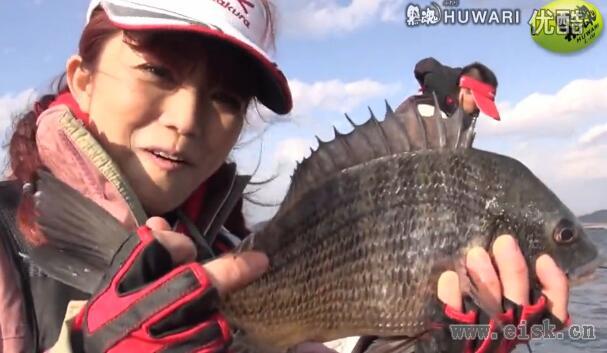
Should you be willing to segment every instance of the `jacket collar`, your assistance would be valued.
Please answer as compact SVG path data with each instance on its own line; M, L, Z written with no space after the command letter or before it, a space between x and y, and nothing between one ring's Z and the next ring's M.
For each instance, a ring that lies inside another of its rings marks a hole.
M40 156L43 163L54 175L103 207L126 226L132 229L144 224L148 217L133 190L117 166L94 137L86 128L82 119L75 118L69 104L55 104L39 116L36 138ZM242 237L248 232L245 227L240 208L242 194L251 176L238 175L235 163L225 163L206 181L204 200L197 216L182 209L177 210L183 231L187 231L199 247L212 244L218 231L230 219L241 219L228 226L232 232Z

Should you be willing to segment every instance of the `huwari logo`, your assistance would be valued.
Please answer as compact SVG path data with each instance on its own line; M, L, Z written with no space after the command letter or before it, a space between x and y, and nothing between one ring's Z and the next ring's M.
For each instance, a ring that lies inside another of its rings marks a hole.
M440 24L449 25L465 25L469 24L480 25L513 25L520 24L520 9L508 9L504 8L500 9L492 8L459 8L460 4L459 0L442 0L442 6L433 1L427 6L421 6L415 3L409 3L405 9L405 23L408 27L427 26L432 26Z
M544 48L551 51L561 53L568 53L581 50L589 46L597 40L601 33L603 28L603 21L601 13L594 5L587 1L583 0L556 0L539 9L534 10L529 22L532 37L535 42Z
M250 26L250 22L247 17L249 13L249 10L255 8L255 4L248 0L236 0L235 2L239 4L241 9L233 5L231 1L227 0L212 0L216 3L224 8L231 13L242 22L248 29Z

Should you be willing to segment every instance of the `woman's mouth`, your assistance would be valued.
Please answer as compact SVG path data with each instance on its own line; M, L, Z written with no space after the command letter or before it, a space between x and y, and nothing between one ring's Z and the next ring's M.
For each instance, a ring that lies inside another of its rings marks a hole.
M171 153L163 150L153 149L146 149L144 150L150 159L161 169L168 171L175 170L187 166L188 164L184 157L177 153Z

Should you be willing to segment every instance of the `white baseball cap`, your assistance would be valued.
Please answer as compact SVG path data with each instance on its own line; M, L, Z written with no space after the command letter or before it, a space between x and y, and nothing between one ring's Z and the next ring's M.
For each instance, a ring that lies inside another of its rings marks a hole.
M224 40L242 49L260 64L263 80L259 86L259 91L256 95L260 102L270 109L279 114L287 114L292 108L292 98L287 79L269 55L268 51L271 41L267 33L267 16L266 9L260 0L92 0L89 5L87 16L87 24L94 10L99 6L103 8L112 23L119 28L126 30L180 30L194 32Z

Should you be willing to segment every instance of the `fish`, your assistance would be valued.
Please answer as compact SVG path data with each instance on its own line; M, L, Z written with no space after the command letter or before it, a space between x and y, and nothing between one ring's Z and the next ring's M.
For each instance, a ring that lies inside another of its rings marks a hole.
M516 237L529 268L530 280L535 284L535 259L543 253L550 255L573 283L591 275L604 260L571 210L522 162L504 155L474 148L474 122L460 109L447 119L442 116L435 96L434 116L422 116L412 103L396 114L386 101L386 116L381 122L374 114L363 124L357 125L346 115L354 129L346 135L334 129L335 137L329 141L319 140L319 147L294 170L288 191L276 214L256 232L245 238L235 251L256 250L266 253L270 261L270 268L261 278L222 298L219 308L240 338L265 352L283 352L303 342L325 342L350 336L397 338L413 342L431 329L431 318L439 308L433 304L438 276L445 270L457 270L465 289L481 307L498 312L500 304L490 302L466 277L463 260L468 249L478 246L488 249L499 235L510 234ZM113 251L130 235L102 209L48 174L41 173L33 194L38 212L38 225L50 241L44 245L46 267L60 279L89 292L98 284ZM404 345L391 341L392 349L377 349L382 352L404 352ZM47 255L62 249L62 256L55 258ZM72 244L89 244L83 249Z

